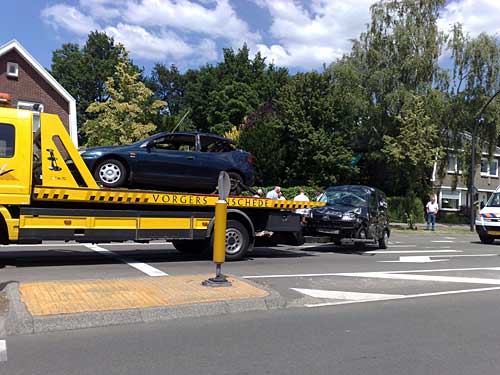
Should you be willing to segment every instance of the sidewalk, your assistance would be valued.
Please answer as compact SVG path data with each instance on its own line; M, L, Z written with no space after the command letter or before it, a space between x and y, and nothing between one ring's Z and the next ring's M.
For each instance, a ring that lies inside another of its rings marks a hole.
M435 226L436 230L460 230L469 231L471 227L467 224L450 224L436 223ZM408 229L408 224L404 223L394 223L390 222L390 227L394 229ZM425 230L426 226L426 223L417 223L413 225L418 228L416 229L420 231Z
M4 290L9 300L9 310L7 315L6 328L7 334L22 334L64 330L164 320L185 317L195 317L256 310L267 310L281 307L285 304L276 292L263 289L248 281L229 276L232 287L202 287L201 282L214 275L184 275L171 276L124 279L80 280L28 283L10 282Z

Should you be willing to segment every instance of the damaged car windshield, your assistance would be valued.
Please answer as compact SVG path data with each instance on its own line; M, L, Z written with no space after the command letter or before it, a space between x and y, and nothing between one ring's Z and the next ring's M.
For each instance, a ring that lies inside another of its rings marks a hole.
M326 205L341 205L351 207L366 207L369 195L367 192L359 191L352 191L329 189L321 197L320 201L328 204Z

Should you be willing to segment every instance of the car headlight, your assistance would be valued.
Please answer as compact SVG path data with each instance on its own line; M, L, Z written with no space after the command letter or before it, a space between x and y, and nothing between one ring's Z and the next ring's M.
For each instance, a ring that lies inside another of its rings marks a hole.
M351 221L355 219L356 218L356 214L353 212L347 212L345 213L344 213L341 219L343 221Z
M351 211L347 212L346 212L342 215L341 220L344 221L351 221L356 219L358 214L362 213L360 208L357 208Z

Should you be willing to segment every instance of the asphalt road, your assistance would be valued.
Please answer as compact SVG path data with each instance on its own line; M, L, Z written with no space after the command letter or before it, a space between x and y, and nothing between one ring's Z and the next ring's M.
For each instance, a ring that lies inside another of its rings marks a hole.
M500 311L500 244L481 245L475 235L441 235L437 233L394 234L389 250L383 252L371 247L362 252L349 248L320 245L301 247L258 248L246 261L225 264L224 271L275 289L286 298L289 308L284 310L162 322L158 323L12 337L6 338L8 361L0 362L0 374L191 374L198 372L213 374L489 374L500 374L500 326L497 322ZM44 246L0 248L0 281L14 280L27 281L98 278L139 277L156 271L173 275L211 272L211 262L189 258L179 254L168 244L136 245L100 245L113 253L102 254L80 245L51 244Z

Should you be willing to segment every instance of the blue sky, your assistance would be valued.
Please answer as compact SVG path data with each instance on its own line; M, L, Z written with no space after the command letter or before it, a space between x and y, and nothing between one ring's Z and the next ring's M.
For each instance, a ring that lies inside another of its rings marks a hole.
M369 19L369 7L375 0L129 0L18 0L2 2L2 12L4 16L0 25L0 44L14 38L18 40L46 67L50 67L52 51L66 42L84 43L89 31L97 29L105 31L126 46L135 62L148 71L155 62L174 63L183 69L220 61L222 47L239 48L245 41L253 53L259 51L271 61L294 71L321 69L322 64L331 62L350 49L351 44L349 39L357 37ZM466 31L476 36L481 31L496 34L500 29L500 0L449 0L440 18L440 27L445 31L452 22L462 22Z

